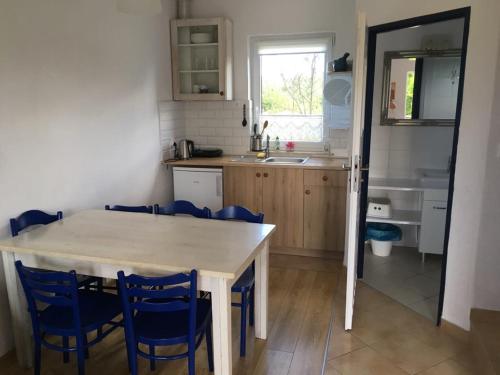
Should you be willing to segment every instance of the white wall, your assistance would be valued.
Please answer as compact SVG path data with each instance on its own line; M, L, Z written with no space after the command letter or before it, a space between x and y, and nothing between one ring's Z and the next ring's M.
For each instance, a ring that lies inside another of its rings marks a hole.
M500 220L500 199L499 195L500 177L500 60L500 47L497 61L496 82L496 89L494 100L493 122L490 131L487 151L486 172L484 184L482 208L480 226L480 233L478 243L478 254L476 264L474 303L474 307L487 309L500 310L500 248L498 235L498 231Z
M0 235L8 235L8 219L27 209L36 208L53 211L60 209L68 215L82 208L101 207L106 203L140 204L166 201L170 193L168 177L160 163L158 99L170 99L170 68L168 23L171 5L159 16L128 15L116 11L114 0L1 0L0 8ZM0 356L10 348L12 344L2 267L0 270Z
M496 0L443 0L438 2L430 0L415 1L411 0L357 0L357 9L366 12L369 26L457 8L471 5L472 9L461 124L455 179L454 201L452 214L443 318L468 330L470 324L469 315L474 299L474 282L478 240L482 229L480 225L487 157L487 144L491 126L493 122L492 109L495 84L494 79L498 55L499 25L497 17L500 12L500 3Z
M336 43L334 49L335 56L341 56L345 51L354 52L354 1L346 0L291 0L284 2L280 0L258 0L254 1L232 0L192 0L192 16L199 18L225 16L233 21L233 40L235 111L231 117L218 117L217 111L213 116L211 112L228 107L216 108L217 104L205 103L195 104L188 109L186 124L187 136L195 139L199 145L222 147L226 153L238 154L248 151L250 127L242 128L241 106L249 99L248 86L248 40L250 35L284 34L326 31L333 31L336 35ZM348 130L329 130L331 149L340 151L347 149Z

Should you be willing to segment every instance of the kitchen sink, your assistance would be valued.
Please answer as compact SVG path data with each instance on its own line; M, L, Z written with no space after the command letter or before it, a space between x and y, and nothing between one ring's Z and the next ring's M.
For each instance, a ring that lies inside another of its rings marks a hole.
M264 159L259 159L252 155L242 155L240 156L233 157L230 161L232 162L247 163L260 163L264 162Z
M264 160L265 163L282 164L304 164L310 158L306 157L270 157Z
M231 162L246 163L262 163L283 164L303 164L308 161L309 157L268 157L267 159L257 158L252 155L240 155L242 156L237 156L230 159Z

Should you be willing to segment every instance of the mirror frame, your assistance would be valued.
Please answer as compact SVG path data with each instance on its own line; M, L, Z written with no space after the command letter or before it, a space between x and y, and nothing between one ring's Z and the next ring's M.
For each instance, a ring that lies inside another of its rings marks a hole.
M394 119L388 118L388 110L390 90L390 84L391 62L394 59L432 57L461 57L462 53L462 49L448 49L444 50L417 50L395 51L385 51L384 56L382 87L381 114L380 125L385 126L455 126L456 119Z

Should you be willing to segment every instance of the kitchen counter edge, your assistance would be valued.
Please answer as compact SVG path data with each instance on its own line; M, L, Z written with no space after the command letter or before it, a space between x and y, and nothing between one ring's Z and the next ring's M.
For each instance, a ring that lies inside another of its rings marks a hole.
M194 158L186 160L169 160L163 161L163 164L181 167L226 167L230 166L249 167L274 168L288 168L311 169L344 170L341 166L349 160L346 158L328 158L312 157L308 159L306 163L300 164L277 164L258 162L246 162L230 161L236 157L234 156L221 156L223 157L209 158Z

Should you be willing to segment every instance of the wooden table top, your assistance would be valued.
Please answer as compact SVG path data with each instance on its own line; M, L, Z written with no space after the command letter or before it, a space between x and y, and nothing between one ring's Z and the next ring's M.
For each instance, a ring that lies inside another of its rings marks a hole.
M161 271L182 272L195 269L202 275L233 279L254 255L259 246L276 230L274 225L203 219L181 216L171 216L99 210L85 210L53 223L22 234L17 237L0 241L0 251L15 252L116 265L138 267Z

